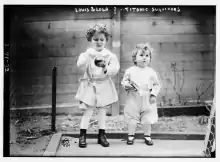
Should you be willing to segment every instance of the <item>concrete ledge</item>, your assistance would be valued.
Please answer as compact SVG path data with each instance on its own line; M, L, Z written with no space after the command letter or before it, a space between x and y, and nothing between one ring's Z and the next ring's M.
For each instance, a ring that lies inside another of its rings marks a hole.
M193 132L189 133L185 133L177 132L176 133L166 132L161 133L157 132L152 132L152 137L153 139L168 140L204 140L205 138L205 134ZM77 138L79 137L79 132L61 132L53 135L47 147L45 152L44 152L43 156L49 156L47 157L55 156L60 144L60 141L63 136L67 136ZM117 132L111 133L107 132L107 138L110 139L126 139L127 137L127 133L115 133ZM89 139L93 139L97 138L97 133L93 132L88 132L87 134L87 138ZM136 139L140 139L145 137L144 136L143 133L137 132L135 136Z
M62 137L62 133L57 133L53 135L49 143L49 144L46 149L43 155L44 156L56 156L56 153L59 146L61 137Z

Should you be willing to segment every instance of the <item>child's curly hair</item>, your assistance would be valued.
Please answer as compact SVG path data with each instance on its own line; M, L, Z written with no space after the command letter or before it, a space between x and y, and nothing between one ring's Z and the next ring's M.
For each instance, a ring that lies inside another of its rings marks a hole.
M101 33L103 33L105 35L106 39L107 42L108 40L108 38L110 35L107 30L106 25L101 24L97 24L93 26L88 29L86 35L87 40L90 42L93 36L96 32Z
M139 43L141 44L137 44L135 49L132 53L132 59L135 65L137 64L136 61L136 57L137 53L141 50L143 52L149 51L150 55L150 62L151 60L153 51L153 47L152 49L151 46L147 43Z

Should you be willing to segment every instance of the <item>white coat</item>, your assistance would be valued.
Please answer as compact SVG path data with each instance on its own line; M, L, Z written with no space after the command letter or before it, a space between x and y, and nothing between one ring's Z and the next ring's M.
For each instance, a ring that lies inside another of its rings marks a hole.
M80 84L76 95L76 99L80 101L80 102L86 106L82 108L95 107L104 107L114 103L118 101L118 94L116 90L115 86L112 80L111 79L112 76L116 75L120 67L118 60L115 54L106 49L104 49L100 52L97 51L91 48L90 48L79 56L77 63L78 68L79 68L84 71L84 75L83 76L80 80ZM97 67L94 63L95 58L102 56L105 59L107 72L105 74L103 68L99 67Z

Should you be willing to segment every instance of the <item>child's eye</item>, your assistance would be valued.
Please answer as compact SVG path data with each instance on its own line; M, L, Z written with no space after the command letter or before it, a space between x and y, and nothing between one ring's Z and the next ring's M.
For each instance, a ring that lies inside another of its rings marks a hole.
M95 41L99 41L97 40L104 41L104 39L103 39L92 39Z

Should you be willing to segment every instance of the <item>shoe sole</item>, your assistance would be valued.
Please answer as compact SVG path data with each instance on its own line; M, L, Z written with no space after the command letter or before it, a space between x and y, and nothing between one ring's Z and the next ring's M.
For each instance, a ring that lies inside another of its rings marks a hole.
M133 145L133 143L127 143L127 145Z
M103 146L100 142L96 142L99 144L104 147L109 147L110 145L105 146L104 144Z
M86 148L88 146L86 145L84 146L78 146L81 148Z
M149 146L153 146L153 144L150 144L144 143Z

